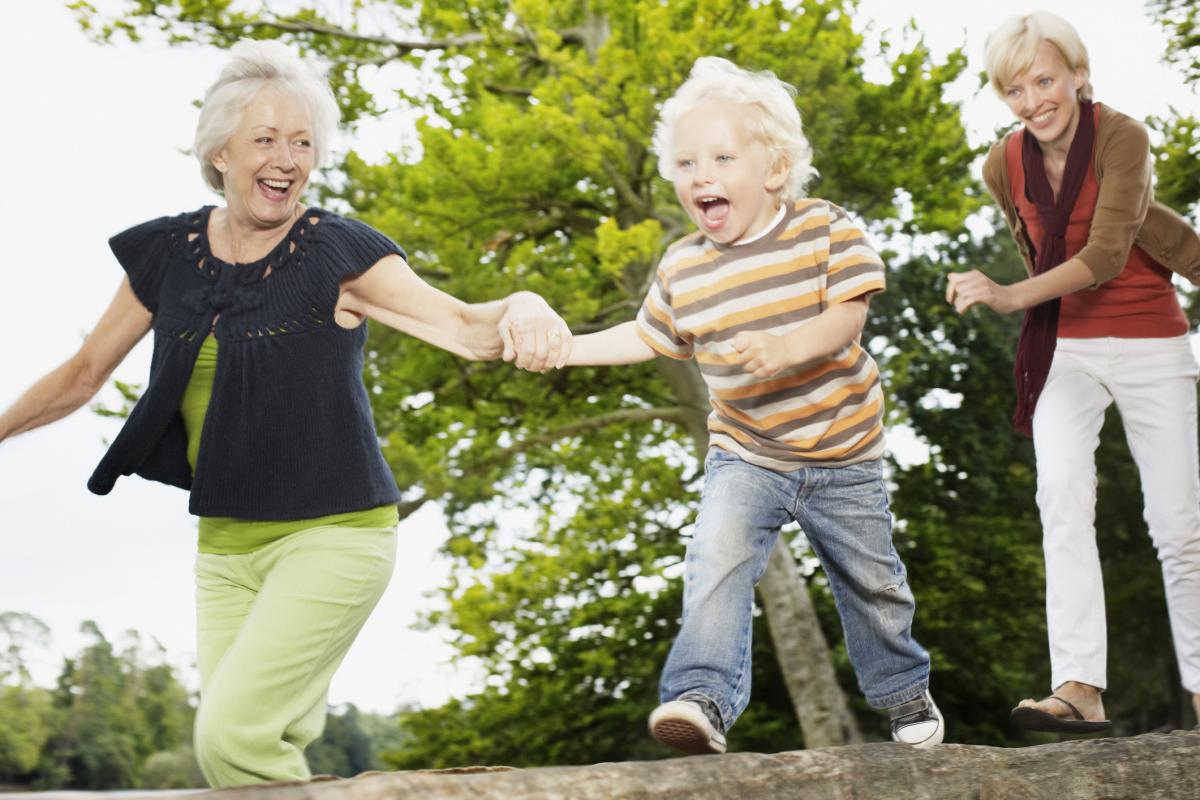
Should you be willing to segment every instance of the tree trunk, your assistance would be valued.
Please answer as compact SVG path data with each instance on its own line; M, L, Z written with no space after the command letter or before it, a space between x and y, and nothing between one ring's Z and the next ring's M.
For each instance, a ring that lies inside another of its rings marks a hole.
M834 672L827 645L807 592L805 581L798 571L787 545L780 536L758 587L779 663L807 747L823 747L861 742L861 737ZM709 408L707 387L694 361L657 360L680 406L688 410L687 428L702 459L708 447L707 419Z
M1200 732L1179 732L1118 739L1082 740L1023 748L944 745L921 751L897 744L871 744L773 754L740 753L645 762L609 763L592 766L512 770L478 769L362 775L354 780L280 784L230 789L204 795L206 800L389 800L406 797L474 800L487 797L520 800L619 800L683 800L849 800L853 798L978 798L982 800L1178 800L1200 797Z

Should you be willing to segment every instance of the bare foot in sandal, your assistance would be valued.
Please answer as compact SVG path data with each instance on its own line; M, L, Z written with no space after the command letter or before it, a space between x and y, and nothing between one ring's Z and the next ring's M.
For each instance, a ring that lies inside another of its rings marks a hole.
M1025 699L1012 710L1013 723L1029 730L1071 733L1087 733L1105 729L1112 724L1105 717L1100 690L1093 686L1069 680L1057 688L1054 694L1041 700Z

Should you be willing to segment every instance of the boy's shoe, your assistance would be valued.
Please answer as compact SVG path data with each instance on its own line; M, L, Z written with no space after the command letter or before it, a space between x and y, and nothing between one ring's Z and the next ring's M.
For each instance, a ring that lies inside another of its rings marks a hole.
M649 728L653 737L662 744L688 754L723 754L726 749L723 724L716 706L709 698L697 693L686 693L677 699L658 706L649 717Z
M922 696L910 701L888 709L891 725L891 734L894 741L911 745L917 748L927 748L942 743L944 734L944 719L927 689Z

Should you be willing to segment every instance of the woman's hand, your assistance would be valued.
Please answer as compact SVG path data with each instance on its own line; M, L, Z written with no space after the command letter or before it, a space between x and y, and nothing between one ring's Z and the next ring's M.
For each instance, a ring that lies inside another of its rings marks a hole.
M1006 314L1021 309L1012 287L1000 285L989 278L978 269L963 273L951 273L948 277L946 296L947 302L951 303L959 314L965 313L968 309L977 304L982 304L999 313Z
M572 335L564 320L538 295L531 292L518 292L506 298L504 312L496 328L503 343L503 360L513 362L517 367L535 372L544 372L564 366L570 354L572 345Z

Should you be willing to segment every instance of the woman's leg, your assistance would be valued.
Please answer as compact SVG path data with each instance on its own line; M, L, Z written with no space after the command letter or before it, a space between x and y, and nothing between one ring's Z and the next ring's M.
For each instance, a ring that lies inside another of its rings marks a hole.
M1082 683L1101 690L1106 687L1106 638L1103 583L1094 527L1096 495L1095 451L1107 406L1112 401L1099 376L1108 353L1107 340L1060 339L1047 381L1037 405L1032 423L1037 467L1037 501L1041 517L1046 570L1046 604L1051 663L1051 686L1056 689L1068 682ZM1056 707L1045 710L1061 715L1065 709Z
M1197 452L1196 362L1187 337L1172 339L1121 340L1122 354L1116 363L1111 383L1132 455L1139 469L1145 505L1145 519L1162 567L1168 609L1180 674L1184 687L1193 694L1200 693L1200 462Z
M326 694L333 674L386 587L392 572L395 554L395 531L388 529L322 527L296 533L246 556L201 556L197 566L199 629L203 687L196 720L195 749L201 768L214 787L283 779L302 779L309 775L302 750L322 732ZM219 578L212 574L212 559L240 558L235 568ZM245 600L251 594L254 598L247 611Z

